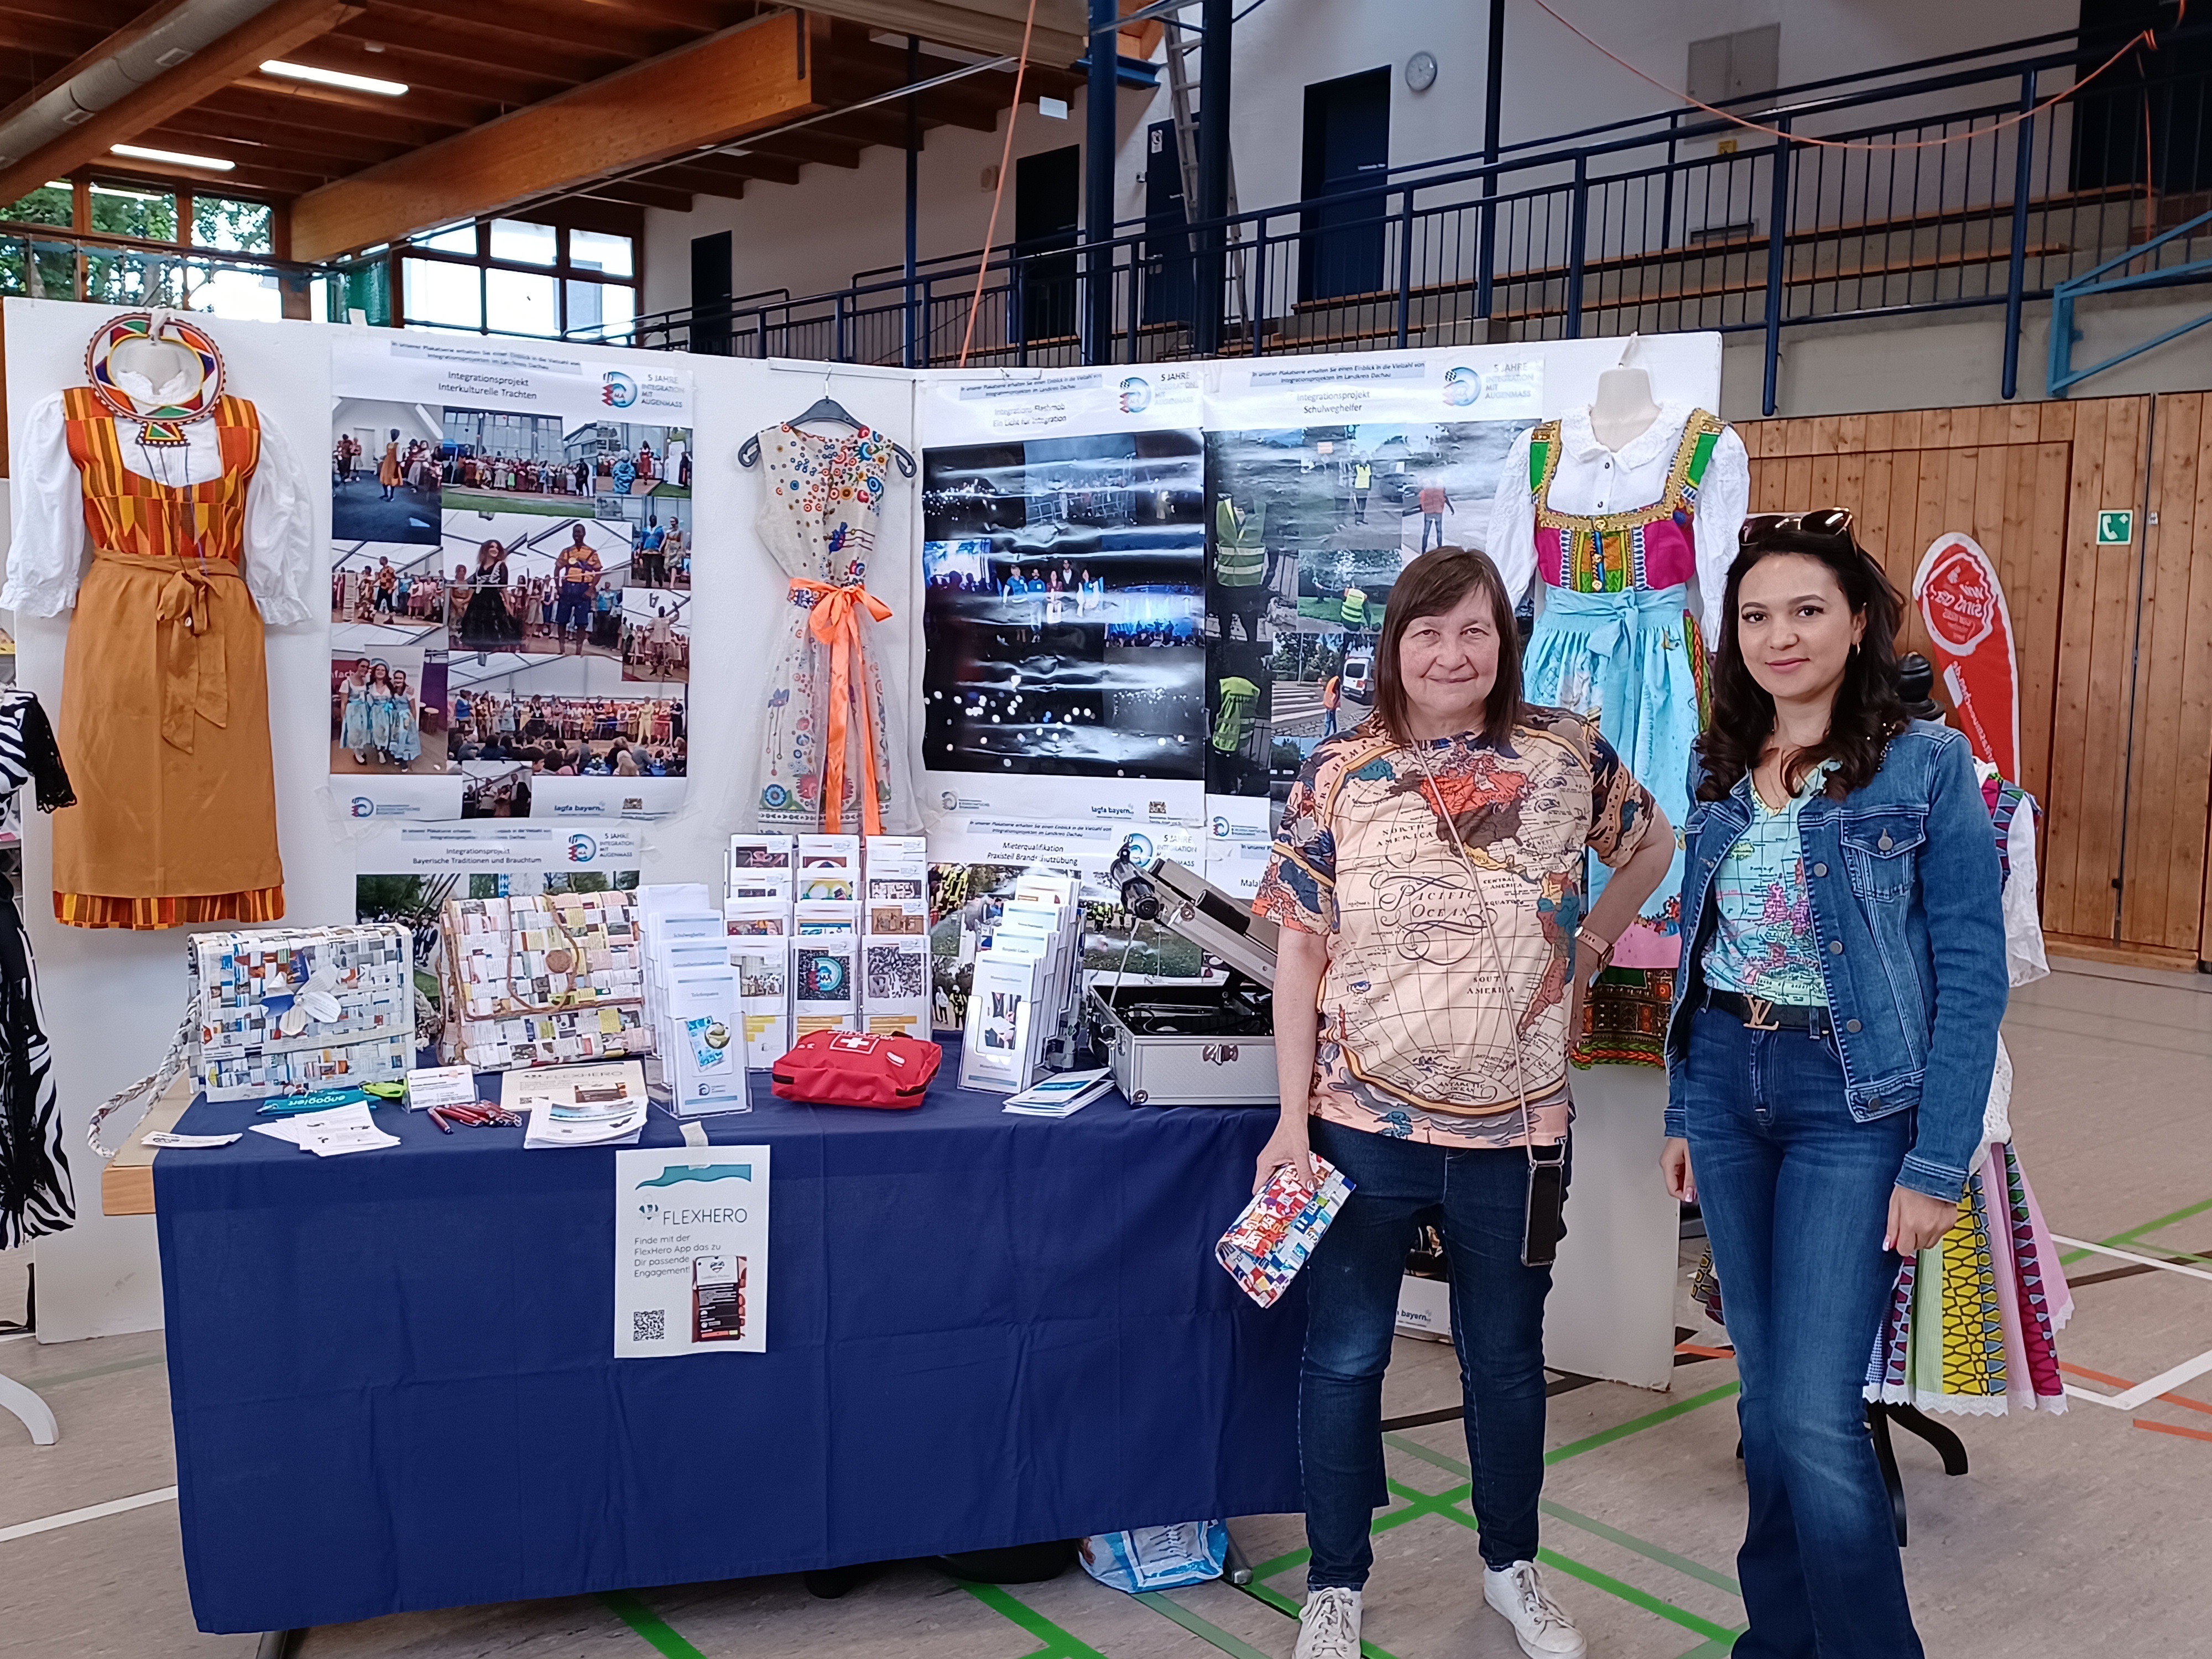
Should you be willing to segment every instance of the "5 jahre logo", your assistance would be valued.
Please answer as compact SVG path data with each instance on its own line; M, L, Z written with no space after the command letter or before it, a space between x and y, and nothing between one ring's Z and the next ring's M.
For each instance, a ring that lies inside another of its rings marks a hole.
M572 863L589 863L595 858L597 851L596 842L592 836L580 832L570 836L568 843L568 857Z
M368 797L356 796L349 801L349 811L351 816L357 818L368 818L374 814L374 803Z
M603 403L615 409L628 409L636 403L639 394L638 383L627 373L618 370L608 370L603 375Z
M1118 386L1121 412L1131 414L1141 413L1148 408L1152 398L1149 383L1141 377L1131 376L1121 381Z
M1443 377L1443 398L1449 404L1455 406L1468 406L1478 402L1482 395L1483 384L1480 374L1471 368L1458 366L1448 370Z

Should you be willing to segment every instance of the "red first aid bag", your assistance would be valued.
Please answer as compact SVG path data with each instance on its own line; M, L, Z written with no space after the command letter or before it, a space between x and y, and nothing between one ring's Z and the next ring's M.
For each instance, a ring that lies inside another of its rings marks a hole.
M905 1109L919 1105L942 1060L939 1045L901 1036L874 1036L840 1030L822 1030L808 1034L771 1066L772 1091L779 1097L804 1103Z

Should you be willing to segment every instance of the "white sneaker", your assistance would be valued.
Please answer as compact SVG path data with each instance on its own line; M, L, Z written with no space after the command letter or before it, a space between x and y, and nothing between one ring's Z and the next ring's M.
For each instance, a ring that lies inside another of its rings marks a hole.
M1484 1594L1486 1603L1511 1624L1522 1652L1532 1659L1583 1659L1587 1644L1569 1614L1553 1601L1542 1585L1535 1563L1522 1560L1504 1570L1485 1569Z
M1341 1587L1310 1590L1300 1615L1300 1631L1294 1659L1359 1659L1362 1591Z

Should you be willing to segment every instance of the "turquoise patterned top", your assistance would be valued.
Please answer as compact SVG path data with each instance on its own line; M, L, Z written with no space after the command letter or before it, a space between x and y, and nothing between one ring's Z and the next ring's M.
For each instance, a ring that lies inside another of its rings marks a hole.
M1769 808L1753 786L1753 817L1745 832L1723 858L1714 877L1716 927L1702 961L1706 979L1712 987L1783 1005L1825 1006L1826 1000L1802 853L1798 823L1804 803L1822 787L1835 763L1826 762L1813 769L1784 807Z

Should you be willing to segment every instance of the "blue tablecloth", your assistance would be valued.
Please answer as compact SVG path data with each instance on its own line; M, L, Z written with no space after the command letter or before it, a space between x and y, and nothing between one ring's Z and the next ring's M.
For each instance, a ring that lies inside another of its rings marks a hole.
M798 1571L1301 1507L1294 1429L1302 1300L1261 1311L1221 1272L1211 1248L1244 1201L1272 1110L1131 1108L1116 1095L1059 1121L1006 1115L998 1097L954 1090L957 1045L925 1106L900 1114L775 1102L756 1078L756 1111L703 1121L713 1141L773 1146L768 1352L614 1359L612 1153L601 1149L524 1150L520 1129L440 1132L419 1114L377 1109L402 1146L325 1160L253 1133L222 1150L163 1152L154 1164L185 1559L198 1626L222 1633L301 1627L419 1609ZM224 1133L255 1122L254 1103L198 1101L178 1128ZM680 1126L656 1109L641 1144L680 1145Z

